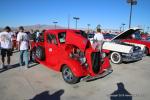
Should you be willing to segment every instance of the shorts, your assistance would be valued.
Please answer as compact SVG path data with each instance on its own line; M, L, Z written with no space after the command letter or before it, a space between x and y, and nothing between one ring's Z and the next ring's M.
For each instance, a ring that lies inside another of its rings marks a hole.
M12 56L12 49L1 49L1 53L2 57L6 57L7 54L7 57Z

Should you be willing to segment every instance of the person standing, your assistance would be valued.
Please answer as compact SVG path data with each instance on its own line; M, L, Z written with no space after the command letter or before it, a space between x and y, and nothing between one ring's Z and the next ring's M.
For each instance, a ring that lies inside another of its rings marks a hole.
M23 59L25 60L25 68L26 70L29 66L29 55L28 51L30 48L29 49L30 43L29 42L29 38L27 34L27 33L24 32L24 29L21 25L19 28L19 32L17 36L18 48L20 52L20 66L23 66L24 64L22 63L24 63Z
M6 69L10 67L11 58L12 54L12 35L11 28L8 26L6 26L3 33L2 31L0 34L0 41L1 55L2 59L1 57L2 64L3 65L1 65L3 69ZM9 65L5 66L5 58L7 55L7 64Z
M94 39L98 41L104 41L104 37L102 33L98 30L97 31L94 36Z
M97 49L101 51L102 49L102 48L104 41L104 37L102 33L101 33L99 29L97 29L97 32L95 34L93 40L94 38L93 47L93 48Z

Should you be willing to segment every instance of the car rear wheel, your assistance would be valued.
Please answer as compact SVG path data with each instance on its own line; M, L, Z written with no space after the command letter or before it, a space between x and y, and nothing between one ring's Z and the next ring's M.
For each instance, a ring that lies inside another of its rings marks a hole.
M120 53L116 52L112 52L110 56L111 62L115 64L119 64L122 63L122 57Z
M38 59L43 60L45 59L45 51L43 47L39 46L36 48L36 50L35 54Z
M70 84L74 84L78 82L79 80L79 78L75 76L74 75L71 70L66 64L62 69L62 76L65 82L69 83Z

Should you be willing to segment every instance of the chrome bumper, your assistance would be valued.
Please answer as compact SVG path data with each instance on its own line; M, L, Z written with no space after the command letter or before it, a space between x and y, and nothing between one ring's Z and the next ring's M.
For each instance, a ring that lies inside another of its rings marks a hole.
M122 54L122 60L126 62L130 61L134 61L141 60L144 55L142 51L140 52L138 52L126 54L124 54L126 53Z
M88 76L81 78L80 82L81 81L90 81L94 80L105 77L106 76L113 72L112 67L107 68L109 69L105 69L103 73L99 74L96 76Z

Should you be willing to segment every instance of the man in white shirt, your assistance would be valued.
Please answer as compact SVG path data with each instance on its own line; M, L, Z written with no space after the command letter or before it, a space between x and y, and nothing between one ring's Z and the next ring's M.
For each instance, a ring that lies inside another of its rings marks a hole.
M105 40L104 39L104 37L102 33L98 32L96 34L95 32L94 39L94 40L101 41Z
M29 56L28 52L30 44L29 43L29 38L27 34L27 33L24 32L24 28L22 27L23 26L19 27L19 32L17 36L18 48L20 51L20 66L23 66L23 57L25 60L25 66L26 64L25 68L26 70L29 66L29 59L28 54Z
M1 52L2 60L1 58L2 64L2 68L7 69L7 67L10 67L10 63L11 59L10 56L12 56L12 36L10 27L6 26L8 27L5 27L4 32L1 32L0 35L0 44ZM5 66L5 58L7 55L7 64L9 65Z
M93 48L97 49L101 51L104 39L104 37L102 33L98 30L97 31L94 36Z

